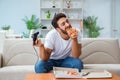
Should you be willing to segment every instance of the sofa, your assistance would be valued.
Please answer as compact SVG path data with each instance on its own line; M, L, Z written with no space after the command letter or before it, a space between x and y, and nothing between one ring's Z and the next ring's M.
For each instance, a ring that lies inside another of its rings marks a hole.
M32 39L19 38L17 39L12 38L10 39L5 39L5 41L3 49L3 53L0 53L0 80L24 80L26 74L31 73L35 73L34 68L35 63L39 60L38 55L39 52L37 47L33 47L32 44ZM109 71L113 72L120 76L120 51L119 46L118 39L110 38L83 38L81 42L82 42L82 53L80 57L84 63L84 68L87 69L105 69ZM44 44L44 39L41 39L43 42Z

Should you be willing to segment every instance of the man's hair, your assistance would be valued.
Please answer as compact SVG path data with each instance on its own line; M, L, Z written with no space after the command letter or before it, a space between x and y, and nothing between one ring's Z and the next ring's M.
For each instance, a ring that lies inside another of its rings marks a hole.
M60 18L65 17L66 19L66 15L63 13L57 13L59 14L55 14L53 18L51 23L54 28L58 28L58 26L57 22Z

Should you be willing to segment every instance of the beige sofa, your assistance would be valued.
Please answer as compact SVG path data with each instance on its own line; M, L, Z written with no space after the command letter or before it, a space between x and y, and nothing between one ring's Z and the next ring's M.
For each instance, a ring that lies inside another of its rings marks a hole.
M104 38L98 39L99 38L93 39L87 38L89 39L83 39L82 42L82 55L79 57L83 60L85 68L94 68L92 69L97 68L105 69L107 70L115 73L119 75L120 77L120 51L118 39L108 39L106 38L102 39Z
M35 49L36 49L38 54L38 48L36 48L34 49L32 45L32 39L5 39L4 48L3 53L0 54L0 67L1 65L0 72L0 80L24 80L25 74L30 73L35 73L34 69L34 65L38 59L38 55L37 57ZM97 39L99 38L93 39L85 39L85 37L82 41L82 55L79 57L83 60L84 64L84 68L97 68L106 69L119 75L120 77L120 52L119 48L118 41L117 39ZM43 42L45 41L42 38Z

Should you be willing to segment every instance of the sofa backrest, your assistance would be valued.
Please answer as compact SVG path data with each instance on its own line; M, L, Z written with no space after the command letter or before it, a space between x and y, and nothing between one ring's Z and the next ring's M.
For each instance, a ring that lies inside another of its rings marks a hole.
M3 56L2 60L2 64L4 64L1 66L6 66L21 65L31 65L35 64L36 60L37 62L38 56L37 57L36 53L32 45L32 39L5 39L4 48L2 56Z
M91 64L107 64L105 63L111 64L116 63L120 63L120 52L119 48L118 39L104 39L106 38L101 39L97 38L93 39L92 37L92 39L88 38L83 38L82 41L82 53L80 57L84 63ZM35 64L38 59L38 56L36 55L36 51L34 49L32 45L32 39L5 39L4 48L2 56L2 66L6 66L21 65L31 65ZM37 50L38 55L39 55L39 52L37 47L34 48ZM41 40L44 41L44 39Z
M120 53L118 39L110 38L100 38L102 39L98 38L83 38L82 41L82 53L80 57L83 61L84 63L91 64L91 63L94 64L109 64L120 63Z

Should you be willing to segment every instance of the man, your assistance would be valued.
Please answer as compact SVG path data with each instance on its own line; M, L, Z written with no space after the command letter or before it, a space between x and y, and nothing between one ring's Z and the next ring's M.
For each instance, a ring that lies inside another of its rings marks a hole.
M80 72L82 68L83 70L83 64L81 60L80 61L79 57L81 54L81 44L78 43L78 41L82 38L78 38L78 34L79 34L78 30L72 28L65 14L61 13L59 13L55 15L52 21L52 24L55 29L51 30L46 36L45 40L45 44L44 44L39 40L35 41L37 42L36 45L37 46L39 47L40 54L40 58L41 60L36 63L35 68L35 72L38 73L45 73L51 71L53 68L53 66L60 67L75 68L79 69Z

